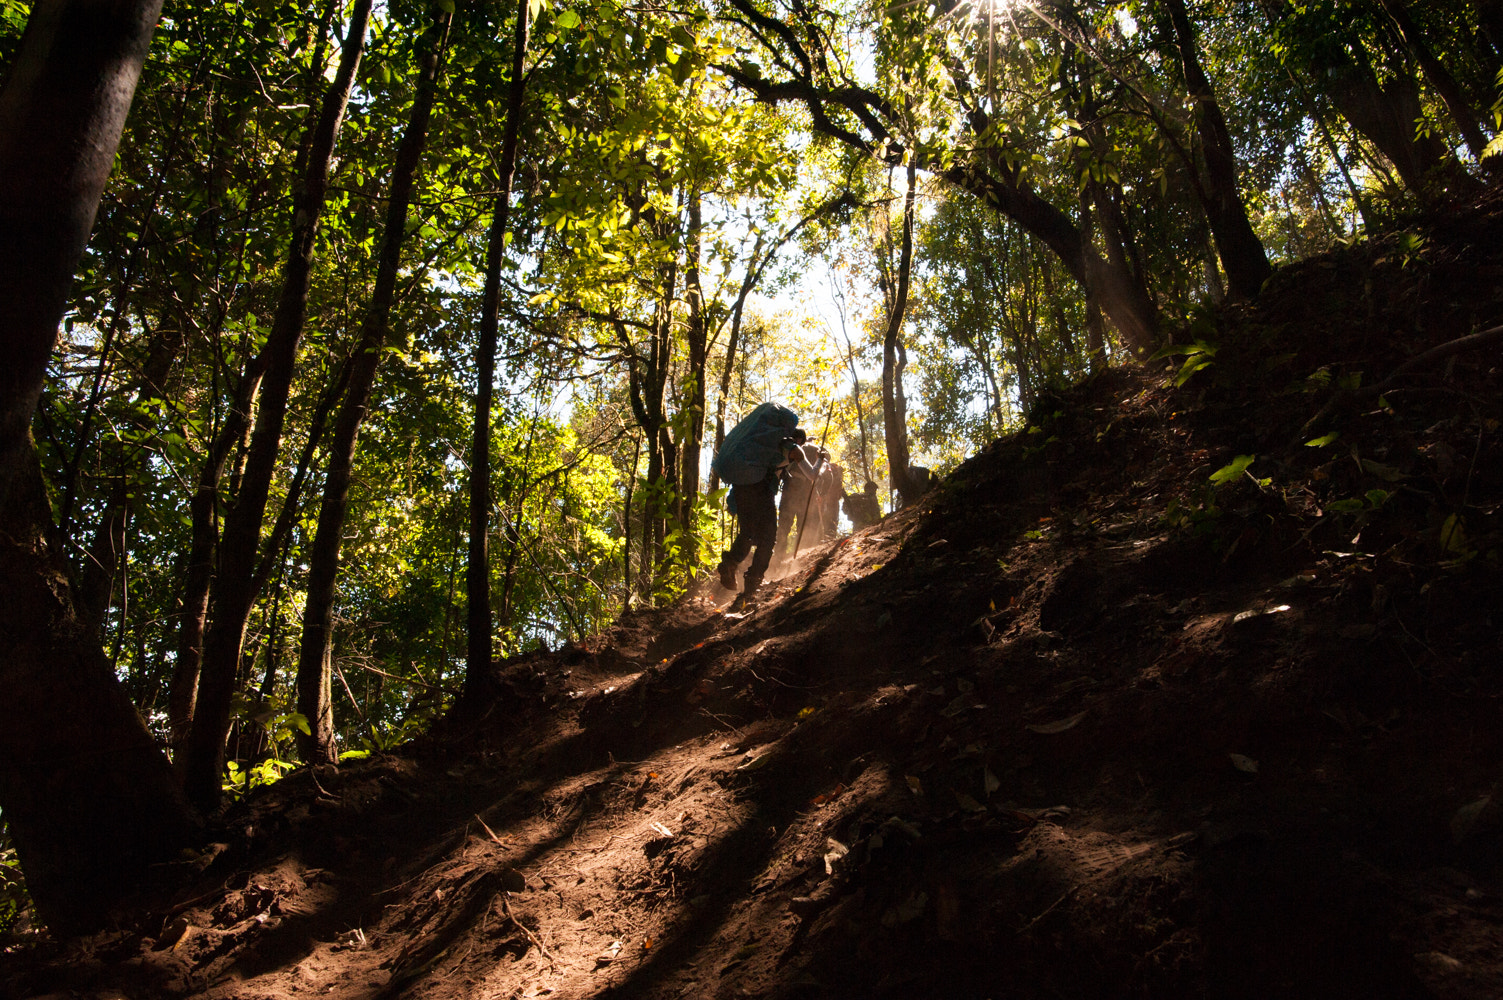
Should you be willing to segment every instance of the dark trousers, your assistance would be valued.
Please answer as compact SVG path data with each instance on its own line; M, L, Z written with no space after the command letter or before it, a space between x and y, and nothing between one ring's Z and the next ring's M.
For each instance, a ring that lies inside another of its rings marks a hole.
M777 509L774 497L777 481L776 476L770 476L760 482L748 485L733 485L732 490L738 521L738 533L730 548L724 555L724 562L737 567L754 550L753 560L744 577L744 592L751 593L760 583L772 558L777 526Z

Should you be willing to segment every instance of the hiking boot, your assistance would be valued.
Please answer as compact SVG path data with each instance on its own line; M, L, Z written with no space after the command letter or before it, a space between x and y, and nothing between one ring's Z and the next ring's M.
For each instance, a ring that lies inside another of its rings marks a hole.
M753 578L749 576L744 580L744 590L734 599L729 610L738 612L754 606L754 596L761 583L760 578Z
M733 591L737 589L735 567L727 562L723 560L718 567L718 576L720 584L723 588Z

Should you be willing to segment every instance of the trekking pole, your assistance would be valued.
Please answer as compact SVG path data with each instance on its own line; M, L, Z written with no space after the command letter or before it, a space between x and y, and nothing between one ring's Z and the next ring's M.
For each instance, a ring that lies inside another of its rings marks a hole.
M801 518L795 546L790 562L797 559L802 537L807 524L809 512L816 489L819 477L819 473L817 469L814 480L810 485L809 493L803 514ZM833 394L825 426L820 439L820 447L824 447L833 413L834 405L834 399Z

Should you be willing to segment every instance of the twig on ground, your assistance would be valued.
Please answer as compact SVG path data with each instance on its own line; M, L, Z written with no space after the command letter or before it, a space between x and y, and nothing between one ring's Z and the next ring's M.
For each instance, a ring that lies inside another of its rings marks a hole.
M1027 934L1039 923L1070 898L1079 887L1074 885L1053 903L1031 920L1018 931L1019 935Z
M474 818L481 826L492 841L497 844L503 847L507 847L506 843L497 836L494 832L477 813Z
M556 969L558 963L535 933L512 914L506 897L507 893L502 893L500 897L503 913L507 919L523 933L528 939L548 961L551 969Z

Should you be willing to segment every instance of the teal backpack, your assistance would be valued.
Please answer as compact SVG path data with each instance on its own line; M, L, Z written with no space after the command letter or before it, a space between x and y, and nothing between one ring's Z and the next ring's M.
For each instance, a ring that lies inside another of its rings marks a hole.
M733 485L747 485L759 482L785 461L779 446L798 424L798 415L786 407L770 402L764 402L739 421L726 436L720 449L712 461L712 469L721 481Z

